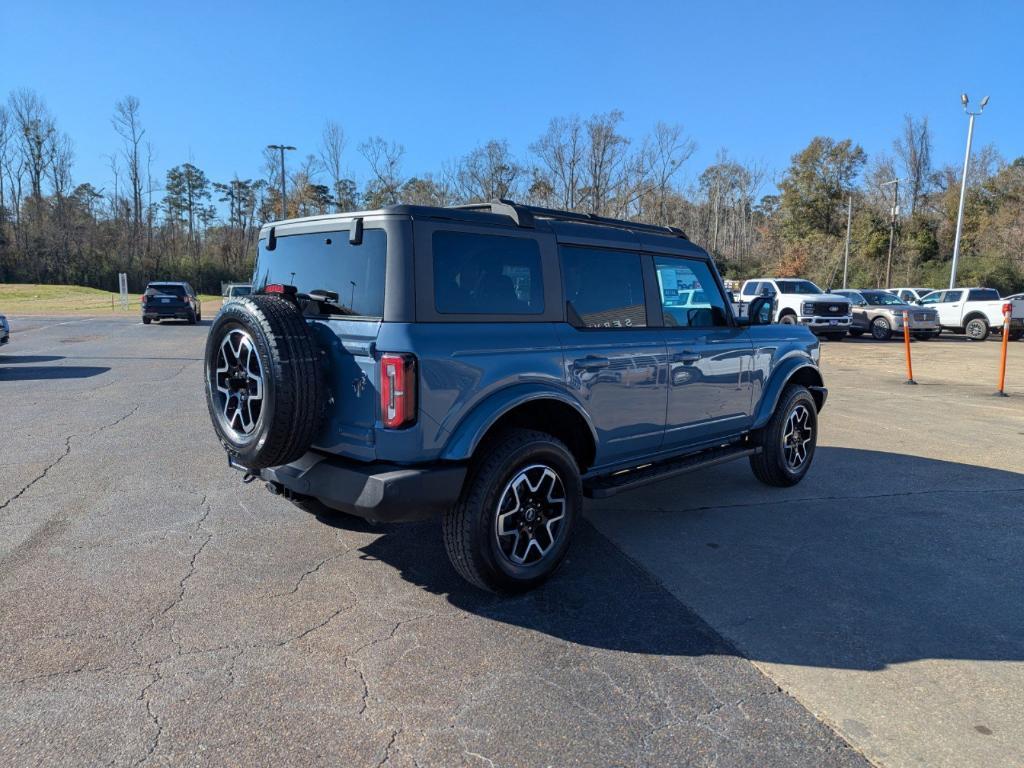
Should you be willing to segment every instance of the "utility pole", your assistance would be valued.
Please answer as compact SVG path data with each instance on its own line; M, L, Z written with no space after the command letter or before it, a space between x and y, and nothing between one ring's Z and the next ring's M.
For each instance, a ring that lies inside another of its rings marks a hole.
M968 110L968 97L966 93L961 93L961 100L964 111L969 117L969 124L961 187L953 254L949 288L955 288L961 238L965 196L975 117L982 113L989 100L987 95L981 100L979 109L976 113Z
M284 154L286 150L291 151L297 148L293 146L285 145L272 144L267 146L268 149L280 151L280 184L281 206L281 219L287 219L286 196L286 183Z
M848 199L848 219L846 236L844 262L843 289L847 288L848 265L850 249L850 244L852 217L852 195L850 195Z
M884 183L880 186L894 185L894 194L893 203L891 211L890 236L886 270L885 289L891 288L891 278L895 230L898 211L898 187L901 179L896 179Z

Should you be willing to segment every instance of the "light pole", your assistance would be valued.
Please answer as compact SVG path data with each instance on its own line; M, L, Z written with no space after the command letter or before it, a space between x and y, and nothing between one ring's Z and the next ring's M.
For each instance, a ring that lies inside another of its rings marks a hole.
M852 195L850 195L848 199L848 217L846 237L844 260L843 285L843 289L847 289L848 264L850 248L850 241L852 218Z
M975 117L981 114L989 101L988 95L982 98L978 112L971 112L968 108L969 99L967 93L961 93L961 102L965 112L969 117L969 123L959 205L949 288L955 288L962 229L962 224L965 201L965 196Z
M885 289L891 288L891 273L894 243L894 237L896 221L898 213L898 188L899 184L902 179L896 179L882 183L881 186L894 185L894 193L893 204L891 210L890 236L886 273Z
M285 145L272 144L267 146L267 149L280 151L280 175L281 187L280 191L281 195L281 218L286 220L287 216L285 190L285 167L284 154L286 150L291 151L297 148L293 146Z

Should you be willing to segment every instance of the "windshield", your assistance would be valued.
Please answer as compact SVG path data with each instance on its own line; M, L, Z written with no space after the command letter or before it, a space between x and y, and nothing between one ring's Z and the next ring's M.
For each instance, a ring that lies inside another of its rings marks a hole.
M151 295L160 294L181 297L185 297L185 291L184 286L177 284L151 284L147 285L146 294Z
M869 305L878 306L901 306L906 303L899 297L893 294L883 291L875 292L863 292L862 295Z
M792 294L807 295L820 294L823 292L813 283L806 280L777 280L778 291L783 294Z

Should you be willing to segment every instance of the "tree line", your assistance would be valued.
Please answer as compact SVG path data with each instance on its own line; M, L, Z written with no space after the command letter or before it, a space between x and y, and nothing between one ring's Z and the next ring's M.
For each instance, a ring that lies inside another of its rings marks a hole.
M374 208L401 203L444 205L504 198L556 208L679 227L714 254L724 275L739 279L760 274L809 277L826 286L839 285L848 224L850 232L849 285L919 284L940 287L948 283L959 194L960 167L934 164L929 121L906 116L890 151L871 157L851 138L817 137L792 156L789 166L775 178L761 165L739 161L722 149L713 163L698 173L687 165L697 146L681 125L658 123L640 140L625 136L621 111L554 118L521 157L501 138L490 140L428 173L408 174L402 143L376 135L351 147L343 127L334 121L324 124L317 151L289 160L284 207L289 217ZM133 290L151 279L187 279L202 291L217 292L224 281L249 279L260 225L281 216L278 154L264 149L259 176L214 181L191 158L158 175L153 172L155 153L139 99L129 95L112 106L109 174L102 183L74 178L74 144L37 92L21 88L0 105L0 281L77 284L111 289L119 272L127 272ZM974 153L968 183L958 282L993 286L1005 291L1024 289L1024 157L1008 162L990 145ZM369 171L360 185L347 169L358 157Z

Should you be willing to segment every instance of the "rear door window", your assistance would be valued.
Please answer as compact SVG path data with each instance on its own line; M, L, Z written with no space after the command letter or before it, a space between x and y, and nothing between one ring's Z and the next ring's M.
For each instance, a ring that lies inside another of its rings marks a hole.
M999 292L994 289L975 289L970 291L969 290L968 301L994 301L999 299Z
M432 235L434 297L435 309L439 314L493 315L534 315L544 313L544 292L539 244L534 239L439 230Z
M560 250L565 296L571 320L590 328L617 328L622 329L646 327L647 323L642 264L640 254L634 252L563 246Z
M261 291L269 284L294 285L300 293L325 292L337 294L337 305L330 313L361 318L379 318L383 316L386 260L386 234L382 229L369 229L364 230L362 244L351 245L347 231L327 232L277 236L275 250L267 250L267 240L260 241L253 283L253 291Z

